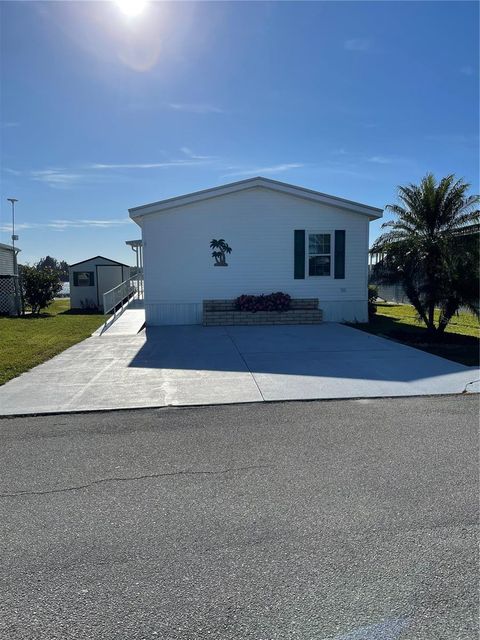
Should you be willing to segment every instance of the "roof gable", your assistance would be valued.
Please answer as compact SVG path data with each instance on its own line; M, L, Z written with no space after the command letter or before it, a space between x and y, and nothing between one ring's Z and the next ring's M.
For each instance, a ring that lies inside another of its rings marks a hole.
M143 217L197 202L254 188L262 188L298 197L344 209L354 213L365 215L372 219L380 218L383 213L381 209L346 199L286 183L262 177L255 177L204 190L199 191L135 207L129 209L130 217L138 223Z
M96 255L98 256L91 257L87 259L69 265L68 264L69 268L83 264L87 262L88 262L99 259L105 260L115 265L123 266L128 267L129 265L110 259L100 255Z

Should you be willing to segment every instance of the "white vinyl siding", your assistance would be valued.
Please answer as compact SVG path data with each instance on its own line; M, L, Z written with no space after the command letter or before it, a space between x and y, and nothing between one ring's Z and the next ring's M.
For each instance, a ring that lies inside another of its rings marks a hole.
M212 198L197 203L180 206L145 218L142 223L142 235L144 243L145 302L147 321L152 324L201 322L201 304L204 299L230 299L243 294L258 294L282 291L294 297L318 297L326 320L367 320L367 273L368 217L353 212L261 188L252 189ZM308 268L304 279L294 279L294 229L331 234L331 277L308 277ZM333 278L334 229L346 230L345 279L337 280ZM215 269L209 242L214 238L223 238L233 249L228 256L228 267Z
M14 275L14 251L8 248L0 247L0 275Z

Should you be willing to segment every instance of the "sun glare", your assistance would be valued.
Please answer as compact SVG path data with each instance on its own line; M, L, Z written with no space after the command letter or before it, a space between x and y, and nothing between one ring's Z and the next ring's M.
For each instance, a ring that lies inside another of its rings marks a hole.
M118 7L123 14L128 17L135 17L141 14L144 10L147 4L147 2L143 0L115 0L115 2Z

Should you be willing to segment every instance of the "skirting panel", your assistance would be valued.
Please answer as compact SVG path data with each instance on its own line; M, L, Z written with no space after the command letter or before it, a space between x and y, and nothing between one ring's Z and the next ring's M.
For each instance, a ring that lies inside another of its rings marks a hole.
M203 308L201 303L153 303L155 304L145 303L146 324L151 326L162 325L184 325L201 324Z
M319 304L323 311L323 320L326 322L368 322L368 301L354 300L330 301L320 299Z
M147 325L181 325L202 324L203 314L203 310L202 303L146 303L145 308ZM323 312L323 320L327 322L368 322L368 305L367 301L344 300L340 301L327 301L320 298L319 305Z

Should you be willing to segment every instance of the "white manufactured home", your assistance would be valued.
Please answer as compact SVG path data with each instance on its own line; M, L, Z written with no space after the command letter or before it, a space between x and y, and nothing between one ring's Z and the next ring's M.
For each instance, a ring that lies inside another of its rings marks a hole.
M144 252L144 299L147 325L201 324L203 300L229 300L244 294L265 294L281 291L295 298L317 298L325 321L367 321L369 222L382 216L382 209L265 178L257 177L129 209L130 217L141 227Z
M70 304L72 309L94 309L103 310L103 294L108 291L119 285L130 277L130 266L102 256L96 256L91 258L69 265L70 297Z

